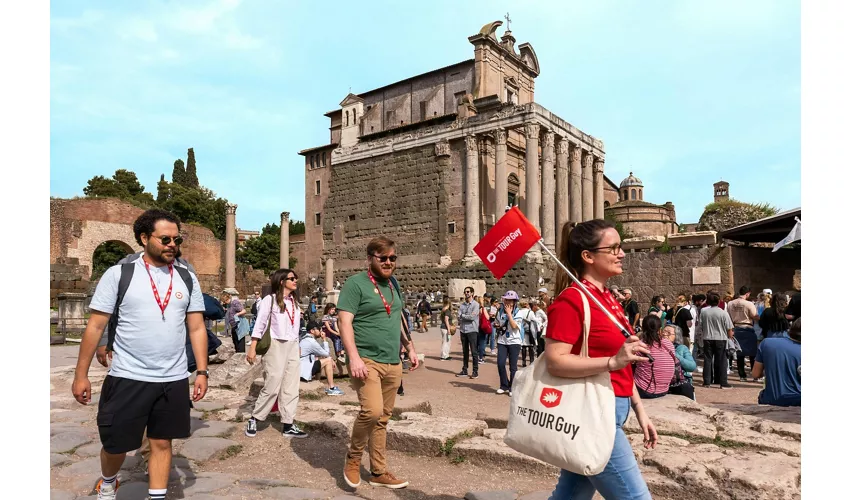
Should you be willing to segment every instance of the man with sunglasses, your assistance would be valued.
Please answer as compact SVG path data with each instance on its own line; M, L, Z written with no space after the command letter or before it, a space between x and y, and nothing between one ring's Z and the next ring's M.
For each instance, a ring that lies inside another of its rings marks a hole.
M463 355L463 363L462 370L455 376L460 377L478 378L478 364L479 360L478 343L480 312L480 307L478 303L474 298L474 289L469 286L464 289L464 301L459 305L458 320L458 325L459 329ZM469 357L471 352L472 358L472 375L468 374Z
M410 483L394 476L387 468L386 457L387 424L392 414L397 391L401 384L402 370L399 353L402 343L409 356L412 371L418 367L419 361L411 339L406 335L402 317L404 302L398 283L393 276L397 258L394 241L382 236L371 240L366 249L368 264L367 269L348 278L344 284L337 304L339 329L347 356L353 389L357 392L361 408L352 430L350 446L346 455L343 473L346 484L355 489L361 484L360 464L365 447L369 444L371 474L370 485L396 489L405 487Z
M173 213L153 208L143 213L133 224L136 241L144 248L144 255L135 262L129 285L120 303L120 313L115 329L113 362L104 381L98 406L97 421L102 444L101 459L102 477L96 487L99 499L113 499L118 488L117 475L127 452L140 448L145 431L152 447L149 462L149 498L157 500L165 498L171 462L172 440L189 438L190 432L190 407L185 338L188 331L198 370L192 400L197 402L204 397L207 387L207 335L203 321L204 301L196 275L190 273L192 284L191 299L187 286L181 277L186 270L181 268L178 272L174 264L180 242L180 221ZM122 274L122 265L116 265L107 270L99 282L90 305L91 315L82 339L72 390L75 399L83 405L91 401L91 384L88 378L88 371L99 340L119 302L117 295Z

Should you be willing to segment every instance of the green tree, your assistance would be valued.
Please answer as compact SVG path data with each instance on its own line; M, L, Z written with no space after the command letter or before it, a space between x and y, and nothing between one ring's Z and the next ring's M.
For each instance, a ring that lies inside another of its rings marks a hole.
M218 239L224 238L226 224L225 220L227 200L218 197L210 190L206 188L188 188L178 183L170 183L168 187L168 197L162 202L158 203L159 207L170 211L177 215L181 221L195 223L209 228Z
M172 183L176 184L185 185L186 173L182 159L177 159L174 163L172 175Z
M95 176L87 182L87 186L82 190L87 197L114 197L124 199L129 198L129 193L124 186L121 185L113 179L110 179L103 176Z
M121 259L128 255L126 248L122 244L112 241L108 241L99 245L94 251L92 259L92 270L91 281L99 279L108 268L116 264Z
M119 169L114 172L113 178L117 183L126 189L130 196L135 197L144 193L145 188L140 183L135 173L124 169Z
M291 235L305 234L305 221L300 221L295 220L291 221L290 220L289 233Z
M158 205L163 203L167 200L169 193L169 183L165 179L165 175L162 173L160 179L157 185L157 195L156 202Z
M266 224L262 230L260 236L251 239L245 242L237 251L237 261L246 264L250 265L255 269L259 269L267 272L271 272L279 268L280 254L280 226L276 224Z
M774 215L778 212L778 208L768 203L747 203L732 199L707 204L699 220L697 231L718 231L718 232Z
M194 187L196 188L200 186L198 178L197 173L195 158L193 148L188 148L187 158L185 184L188 187Z

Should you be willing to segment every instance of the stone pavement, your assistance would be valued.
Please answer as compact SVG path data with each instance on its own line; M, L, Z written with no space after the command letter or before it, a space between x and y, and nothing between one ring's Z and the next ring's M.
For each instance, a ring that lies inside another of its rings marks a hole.
M339 398L325 397L318 382L303 384L297 420L313 435L297 443L280 437L276 418L260 428L259 438L245 438L242 422L255 400L251 388L236 391L228 388L235 379L243 387L252 370L239 356L235 356L211 369L227 376L210 376L217 383L192 412L192 437L175 441L175 455L168 498L219 498L274 499L349 498L355 494L341 483L335 461L347 439L358 408L346 379L339 383L347 395ZM655 499L700 498L797 499L800 495L800 410L737 404L705 406L680 397L671 396L643 402L661 436L658 448L644 451L633 415L625 426L644 475ZM502 442L506 420L495 415L507 413L491 409L478 418L435 412L430 402L413 396L397 399L397 411L388 426L388 446L391 459L414 482L405 493L361 487L355 495L374 499L417 498L457 498L464 495L470 500L545 500L557 479L557 469L514 451ZM94 392L91 406L77 405L69 391L74 366L55 364L51 369L51 499L88 498L99 475L99 443L95 418L97 397L106 370L94 362L90 375ZM147 492L145 471L139 457L130 455L122 468L118 499L144 498ZM448 385L443 393L444 398L458 397L462 389ZM53 347L58 358L65 360L73 358L66 347ZM430 377L434 374L423 369L415 377ZM469 477L485 478L482 482L469 482Z

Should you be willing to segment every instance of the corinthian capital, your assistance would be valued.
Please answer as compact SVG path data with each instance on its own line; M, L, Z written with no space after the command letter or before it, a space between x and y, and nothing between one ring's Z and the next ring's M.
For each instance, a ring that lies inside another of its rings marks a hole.
M575 163L579 163L581 158L581 149L578 145L574 144L572 144L572 146L570 150L570 161Z
M437 157L446 156L450 156L451 153L450 148L448 141L440 141L435 144L435 153Z
M538 139L539 135L540 125L535 123L527 122L525 125L524 130L526 139Z
M565 139L561 139L555 142L555 150L558 155L564 154L568 154L569 150L569 142Z
M285 222L289 221L290 216L290 212L289 212L283 211L285 212L281 212L281 222Z
M604 165L605 161L604 158L600 158L596 157L594 161L593 168L594 173L603 173L604 171Z
M591 153L588 152L584 155L583 160L583 168L590 169L592 168L593 157Z
M494 130L495 141L497 145L505 145L507 140L507 131L502 128Z
M477 152L477 138L473 135L466 135L465 138L466 152Z
M543 134L543 139L542 144L544 148L550 148L554 147L555 135L551 130L546 130Z
M226 215L235 215L237 207L237 205L235 204L227 203L226 206Z

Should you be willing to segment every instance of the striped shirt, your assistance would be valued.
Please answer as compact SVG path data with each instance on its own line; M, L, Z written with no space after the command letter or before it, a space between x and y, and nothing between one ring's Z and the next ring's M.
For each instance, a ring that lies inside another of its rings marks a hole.
M654 359L654 363L644 362L637 363L634 370L635 385L642 390L651 394L662 394L667 392L674 375L675 369L675 349L672 343L665 338L661 340L661 346L654 344L649 348L650 352Z

